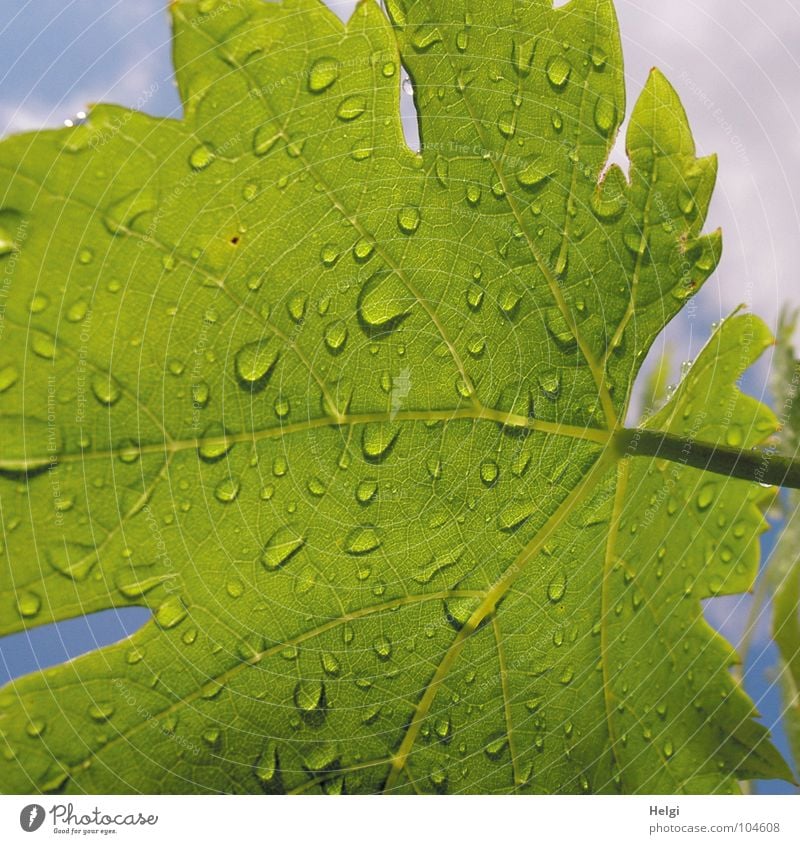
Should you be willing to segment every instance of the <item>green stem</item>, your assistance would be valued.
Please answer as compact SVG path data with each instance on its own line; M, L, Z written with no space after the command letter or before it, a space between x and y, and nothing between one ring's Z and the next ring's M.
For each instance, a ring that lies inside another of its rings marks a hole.
M702 442L665 433L639 429L622 429L614 435L614 443L621 454L628 457L646 456L660 458L715 473L768 485L800 489L800 462L778 454L771 448L744 450Z

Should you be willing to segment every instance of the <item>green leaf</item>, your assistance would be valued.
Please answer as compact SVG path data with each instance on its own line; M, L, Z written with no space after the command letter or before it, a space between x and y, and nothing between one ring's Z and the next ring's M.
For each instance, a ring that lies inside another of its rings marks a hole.
M374 2L362 2L346 27L316 0L174 2L176 76L186 111L180 122L97 105L82 126L9 138L0 147L4 291L0 380L3 441L0 481L5 538L0 631L8 633L110 607L145 606L154 618L128 641L14 682L0 693L0 780L4 791L144 792L723 792L744 778L791 776L727 671L736 655L702 620L701 599L750 588L757 568L762 488L675 464L620 453L613 435L625 417L634 379L652 341L717 266L721 236L702 234L717 165L697 157L682 106L664 77L654 71L632 115L627 141L631 179L606 161L625 111L621 47L610 1L578 0L554 11L550 3L389 2L393 27ZM649 428L748 449L775 428L771 412L738 392L735 381L772 339L761 321L741 315L723 324L667 406L646 423ZM401 59L413 79L424 148L417 156L403 142L398 106Z
M783 723L793 753L796 766L800 766L800 615L800 559L797 554L800 532L796 515L800 500L796 491L787 492L781 508L784 525L771 557L767 574L773 602L773 635L779 651L779 669L784 701ZM797 402L800 383L800 364L791 345L796 330L798 313L785 313L781 321L772 382L773 392L782 423L780 440L785 452L796 455L800 446L800 407Z

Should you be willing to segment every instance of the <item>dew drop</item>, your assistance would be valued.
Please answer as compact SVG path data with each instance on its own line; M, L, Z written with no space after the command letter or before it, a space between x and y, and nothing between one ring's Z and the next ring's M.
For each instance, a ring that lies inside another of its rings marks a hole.
M553 170L544 163L538 161L534 161L521 170L517 172L516 176L517 180L522 187L529 189L539 188L552 176Z
M503 756L508 746L508 738L506 734L501 735L489 740L484 747L484 751L487 757L493 761L499 761Z
M367 504L373 501L377 495L378 487L378 483L374 480L368 479L360 482L356 489L356 500L361 504Z
M30 720L26 726L26 732L29 737L34 738L39 738L44 734L47 728L46 722L42 719L35 718Z
M360 96L350 96L343 100L340 104L337 110L337 117L342 120L348 122L358 118L366 111L366 100Z
M567 583L566 573L560 571L549 583L547 591L548 599L553 603L557 603L561 601L565 595Z
M295 686L293 694L294 703L302 719L307 723L318 726L324 719L326 704L326 690L322 681L314 679L301 679Z
M222 480L217 484L214 490L214 496L218 502L225 504L235 501L238 496L241 487L239 481L229 477Z
M328 325L325 330L324 337L325 344L329 352L334 355L340 353L344 349L348 336L348 330L346 324L343 320L336 320Z
M576 345L576 340L564 316L558 308L549 308L545 314L545 324L550 334L559 346L566 350Z
M420 223L420 214L418 209L413 206L406 206L399 211L397 219L400 230L405 234L409 235L414 233L418 230Z
M220 460L230 452L234 445L234 443L228 439L226 431L220 423L215 422L208 425L203 431L200 438L200 443L198 447L198 454L203 461L209 463L214 463Z
M207 144L201 144L192 150L189 156L189 163L192 169L196 171L200 171L205 169L214 161L215 154Z
M270 790L280 790L278 781L280 777L279 774L279 765L277 745L274 741L269 741L256 761L254 768L254 772L257 779L262 786Z
M488 486L492 486L496 483L499 476L499 468L497 464L494 460L485 460L480 467L480 476L483 483Z
M0 368L0 394L8 390L16 384L19 378L19 374L16 368L8 364L7 366Z
M94 703L88 707L88 711L89 717L96 722L101 723L108 721L113 715L115 710L112 704L108 703Z
M390 639L384 635L381 635L373 644L373 650L381 661L388 661L391 657L393 647Z
M257 391L265 387L279 356L278 346L270 339L266 340L254 342L243 346L236 354L234 364L236 376L241 386Z
M313 93L320 93L328 89L338 79L339 73L339 67L338 63L335 59L328 57L323 57L315 61L310 68L308 79L308 88Z
M122 395L120 386L112 376L98 373L92 378L91 387L93 394L99 403L109 407L117 403Z
M287 564L305 545L305 539L297 529L291 526L283 526L274 532L265 545L261 557L261 562L267 570L274 571Z
M274 127L268 124L264 124L257 129L253 136L253 151L256 156L260 157L264 156L273 149L281 137L281 133L276 131Z
M557 55L550 59L547 65L546 72L549 82L558 90L562 90L566 85L572 72L572 68L569 62L562 55Z
M423 52L429 49L438 43L442 43L442 37L438 28L427 24L422 24L411 33L410 42L413 48L418 52Z
M365 459L369 462L374 463L382 462L389 456L397 440L399 433L399 428L388 423L369 423L362 429L362 447Z
M473 283L467 288L466 295L467 303L469 308L474 311L478 311L481 307L484 296L484 291L478 284Z
M703 511L707 510L714 501L716 497L716 484L712 482L704 485L699 492L696 501L696 503L698 510Z
M187 617L188 613L185 604L180 596L174 595L166 599L156 610L154 615L154 619L157 625L163 629L172 629L178 625Z
M24 618L31 618L35 616L39 613L41 606L41 600L35 592L31 591L27 591L18 596L17 602L17 608L20 615Z
M344 542L344 551L350 555L359 556L371 553L381 546L381 540L375 527L370 525L365 525L357 527L350 531Z
M615 126L617 113L616 106L614 102L606 97L600 96L597 101L594 113L594 118L596 126L603 135L608 135Z

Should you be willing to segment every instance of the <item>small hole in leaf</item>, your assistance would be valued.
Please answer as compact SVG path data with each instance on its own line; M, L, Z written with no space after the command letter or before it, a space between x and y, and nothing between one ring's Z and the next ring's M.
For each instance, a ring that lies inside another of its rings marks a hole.
M234 236L230 239L230 243L235 246L239 244L240 240L239 236Z
M14 678L66 662L83 654L123 641L132 635L151 619L152 615L149 609L141 607L123 607L89 614L55 623L46 624L21 632L0 637L0 686Z

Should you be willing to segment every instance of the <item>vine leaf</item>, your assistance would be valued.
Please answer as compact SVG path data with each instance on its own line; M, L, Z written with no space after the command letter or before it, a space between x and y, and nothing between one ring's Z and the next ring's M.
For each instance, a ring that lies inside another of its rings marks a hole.
M800 763L800 620L797 615L800 604L800 565L796 551L800 539L795 515L800 501L795 490L786 493L780 509L784 524L768 565L766 583L773 602L772 633L779 650L778 666L784 702L783 723L795 762L795 769ZM796 455L800 444L800 407L797 402L800 383L800 365L792 345L792 339L796 331L798 316L797 312L788 312L782 315L771 385L776 404L782 415L781 443L786 453Z
M751 587L757 564L763 489L675 464L620 454L612 435L626 414L633 381L652 341L717 266L721 236L701 234L716 172L715 159L698 159L682 107L665 78L654 71L633 113L627 138L631 178L606 162L624 113L622 56L610 0L513 3L388 2L389 21L374 2L362 2L346 27L316 0L173 2L176 71L185 116L169 121L111 106L95 106L82 126L13 137L0 144L0 252L7 293L0 358L0 489L4 532L0 632L9 633L111 607L147 606L153 619L127 641L14 682L0 692L0 780L4 791L722 792L748 777L791 777L728 671L735 654L702 620L700 599ZM737 391L736 379L772 339L757 318L736 316L721 327L669 403L646 424L708 442L750 447L775 429L770 411ZM423 140L419 156L404 145L398 108L401 61L413 80Z

